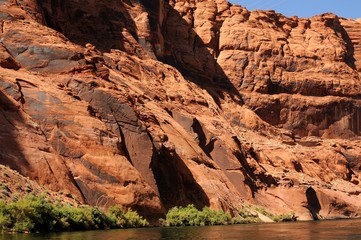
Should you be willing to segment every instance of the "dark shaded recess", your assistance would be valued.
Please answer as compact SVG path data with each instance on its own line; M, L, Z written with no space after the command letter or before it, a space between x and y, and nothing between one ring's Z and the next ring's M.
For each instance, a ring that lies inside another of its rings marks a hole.
M255 152L253 147L252 146L249 150L249 152L250 156L258 162L260 159L259 160L259 155Z
M191 126L194 132L198 135L198 139L199 145L202 149L206 146L206 136L200 123L195 117L193 120L193 124Z
M212 138L208 144L203 147L205 148L202 148L205 154L212 159L213 159L211 155L211 154L214 149L214 143L215 143L217 139L216 138Z
M348 161L346 164L347 172L346 179L347 181L351 181L352 180L352 176L356 174L355 173L352 168L352 163L351 165Z
M303 172L303 168L300 162L296 161L293 161L292 163L294 167L294 169L298 172Z
M21 115L18 109L8 97L0 90L0 164L8 166L13 169L23 174L22 169L28 168L29 164L25 157L22 153L22 149L19 145L16 139L18 139L20 134L19 130L17 129L16 124L20 122L25 122ZM1 79L0 84L1 86Z
M314 220L319 220L319 213L321 209L321 206L315 190L311 187L309 187L306 191L307 204L306 208L308 208Z
M85 5L75 0L37 0L39 6L42 8L46 24L53 29L62 33L73 42L82 45L90 43L97 47L99 50L108 52L111 49L124 49L124 38L122 31L125 27L131 35L137 40L137 36L135 24L132 18L126 10L124 3L122 1L110 0L101 1L95 0L89 0L87 5Z
M149 18L150 28L153 33L156 33L158 29L159 24L158 21L159 16L158 16L160 9L160 0L151 0L153 1L145 0L139 0L139 1L148 13L149 14Z
M162 25L162 33L165 40L165 55L161 56L158 56L158 59L178 69L186 79L192 81L200 87L208 92L219 106L222 100L224 100L224 93L227 92L232 99L240 104L243 104L242 97L231 81L229 79L217 62L214 55L210 52L205 44L193 29L191 24L187 23L177 11L165 1L164 5L166 17ZM187 39L186 36L180 36L174 33L174 29L176 29L183 33L187 33L191 39ZM191 59L192 62L182 60L186 58ZM176 27L171 25L175 23L179 23ZM218 50L218 46L213 46L217 52Z
M125 136L121 126L119 123L120 122L116 122L119 133L120 139L121 137L121 142L117 142L117 146L118 150L122 153L124 153L125 156L133 167L134 167L134 164L132 163L130 155L125 143Z
M330 94L327 89L327 87L324 83L319 81L319 80L310 79L306 79L300 84L299 82L291 83L287 85L282 85L277 82L276 83L271 81L268 82L268 91L263 93L272 94L282 94L280 93L294 94L298 93L305 96L325 96L329 94Z
M212 152L214 148L214 144L217 139L214 138L210 139L209 143L207 145L207 139L205 133L201 124L196 118L193 119L193 123L191 126L193 131L197 134L198 140L198 145L209 158L213 159L211 155L211 151Z
M172 117L173 117L173 112L169 109L166 107L164 110Z
M170 150L163 146L162 147L159 152L154 154L151 166L153 172L156 180L160 196L162 203L166 209L176 206L184 206L188 204L194 204L198 208L202 208L210 205L208 197L201 187L196 181L188 168L183 161L175 152Z

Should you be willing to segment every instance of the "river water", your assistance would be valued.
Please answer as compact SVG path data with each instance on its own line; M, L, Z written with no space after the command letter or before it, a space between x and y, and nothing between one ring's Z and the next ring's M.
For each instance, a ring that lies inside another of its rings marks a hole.
M160 239L213 239L217 240L230 239L265 240L290 240L294 239L299 240L309 240L340 239L344 240L349 239L361 240L361 220L328 220L326 221L300 222L286 223L256 224L220 226L200 227L155 228L129 229L98 231L71 232L44 234L0 234L0 240L37 240L41 239L58 240L117 240Z

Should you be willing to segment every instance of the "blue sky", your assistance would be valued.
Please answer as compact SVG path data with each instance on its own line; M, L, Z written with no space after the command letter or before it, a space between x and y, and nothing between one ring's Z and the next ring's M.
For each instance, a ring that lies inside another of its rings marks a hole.
M259 9L271 9L281 13L289 17L295 15L301 17L309 17L323 13L328 12L332 12L342 17L355 19L357 18L361 18L361 0L228 0L232 3L241 5L245 7L250 10Z

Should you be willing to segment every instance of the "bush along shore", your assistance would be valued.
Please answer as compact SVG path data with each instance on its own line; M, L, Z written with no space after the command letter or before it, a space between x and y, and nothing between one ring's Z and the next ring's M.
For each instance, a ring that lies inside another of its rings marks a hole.
M39 232L62 231L71 231L90 230L107 229L122 228L143 227L148 226L148 222L136 212L130 209L123 211L122 207L116 206L110 207L108 211L104 212L97 208L84 205L76 207L69 204L55 203L42 196L27 195L27 196L16 199L10 202L0 201L0 232Z
M136 212L130 209L125 210L119 206L112 206L107 211L103 211L96 207L92 207L87 205L83 205L76 207L70 204L51 201L47 198L43 196L26 195L22 197L16 197L11 201L6 201L0 200L0 232L17 232L21 233L36 232L82 231L83 230L97 230L123 228L134 228L145 227L149 225L148 221L141 216ZM296 221L297 219L293 213L279 215L275 215L268 212L264 208L249 205L242 208L235 217L221 210L213 210L208 207L199 210L193 204L183 207L174 207L170 209L166 215L166 219L160 219L160 225L165 227L176 226L198 226L217 225L240 224L262 222L260 215L265 216L274 222L289 221Z
M196 226L219 225L238 224L253 223L262 222L259 215L265 216L271 221L275 222L296 221L297 219L294 213L275 215L268 212L264 209L259 207L248 205L239 210L238 215L232 218L231 215L221 210L213 210L205 206L202 210L198 210L194 205L191 204L185 207L174 207L168 211L166 215L166 219L160 219L160 225L165 226Z

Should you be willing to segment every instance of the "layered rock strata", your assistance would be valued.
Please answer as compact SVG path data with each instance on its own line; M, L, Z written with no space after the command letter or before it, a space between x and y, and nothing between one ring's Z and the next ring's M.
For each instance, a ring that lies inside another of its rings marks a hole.
M69 0L64 1L4 0L0 2L1 35L0 56L0 164L7 165L52 190L70 194L80 201L101 207L119 204L136 209L149 218L157 219L170 207L192 203L198 207L209 206L236 214L239 208L249 203L263 206L276 213L295 212L300 220L359 216L360 198L360 134L361 130L360 73L360 22L342 18L332 14L325 14L308 19L288 18L272 11L250 11L222 0L119 1Z

